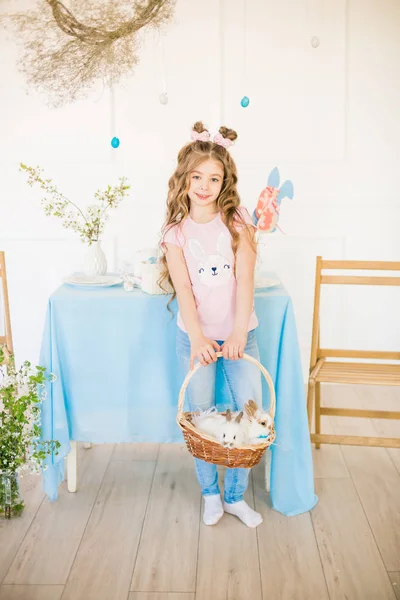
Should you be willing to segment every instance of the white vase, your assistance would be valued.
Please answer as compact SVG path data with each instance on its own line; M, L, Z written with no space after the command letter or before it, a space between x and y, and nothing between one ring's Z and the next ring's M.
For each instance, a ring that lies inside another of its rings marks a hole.
M85 258L85 266L84 271L87 276L105 275L107 271L107 263L105 255L101 247L101 242L93 242L88 248Z

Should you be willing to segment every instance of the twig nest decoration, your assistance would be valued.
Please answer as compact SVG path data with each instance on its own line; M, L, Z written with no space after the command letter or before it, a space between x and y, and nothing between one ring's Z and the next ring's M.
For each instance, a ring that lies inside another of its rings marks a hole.
M130 74L139 60L139 32L146 27L159 28L171 19L176 0L124 0L103 2L105 0L70 0L67 7L58 0L39 0L36 9L14 14L6 15L6 19L16 30L24 45L24 50L20 60L20 67L30 85L49 94L49 103L57 107L85 96L90 88L97 79L101 79L109 86L119 81L123 75Z

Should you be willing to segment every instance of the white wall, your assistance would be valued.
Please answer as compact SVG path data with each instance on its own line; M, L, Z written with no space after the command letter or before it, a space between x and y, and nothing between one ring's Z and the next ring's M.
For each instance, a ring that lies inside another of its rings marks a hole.
M239 139L232 152L239 168L239 186L243 204L252 210L272 168L278 164L282 178L291 178L295 186L295 199L283 201L280 224L287 235L276 233L267 237L262 253L267 268L280 274L294 302L305 376L309 357L315 257L384 260L400 260L400 216L397 177L399 170L400 108L400 6L397 0L254 0L248 0L246 17L247 77L243 81L243 0L178 0L173 23L166 28L163 43L169 105L161 106L161 48L158 36L151 32L144 36L140 62L133 75L115 89L116 132L112 131L111 94L98 83L89 98L56 110L46 107L46 98L29 89L17 68L18 47L10 34L0 31L1 80L0 111L0 172L2 185L0 200L0 249L6 250L13 331L17 360L37 359L47 299L62 277L79 268L85 249L79 240L42 212L39 191L27 186L24 175L18 171L18 162L42 166L67 197L82 205L91 203L94 191L124 175L131 183L131 193L109 221L103 241L112 270L131 260L136 250L156 243L164 215L167 183L175 164L177 151L189 138L192 123L200 118L215 130L223 123L238 130ZM346 347L398 349L400 337L398 321L399 289L332 291L324 297L323 343ZM27 0L1 3L1 12L29 6ZM109 141L114 134L121 139L121 148L112 151ZM240 98L246 94L252 100L248 109L240 108ZM321 40L316 50L309 41L315 35Z

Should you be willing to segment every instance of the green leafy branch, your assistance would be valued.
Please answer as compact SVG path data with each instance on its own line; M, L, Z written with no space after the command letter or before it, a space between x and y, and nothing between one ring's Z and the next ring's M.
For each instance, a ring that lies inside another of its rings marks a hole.
M105 213L111 208L117 208L130 188L125 177L120 177L118 186L108 186L105 191L97 190L95 194L96 203L89 206L84 214L81 208L62 194L51 179L44 179L43 171L39 166L33 167L20 163L20 170L26 172L28 176L28 184L32 186L37 183L45 193L42 203L46 215L60 218L64 227L78 233L82 241L89 244L99 241L99 237L103 230L108 217Z

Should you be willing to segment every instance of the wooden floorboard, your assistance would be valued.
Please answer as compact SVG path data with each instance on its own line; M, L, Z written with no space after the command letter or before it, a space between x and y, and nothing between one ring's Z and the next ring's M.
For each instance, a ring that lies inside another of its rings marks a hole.
M232 600L240 600L244 598L251 598L255 600L262 600L261 580L256 529L247 528L234 516L225 514L216 526L206 526L201 522L196 593L196 600L224 600L228 598ZM254 507L253 488L251 482L244 498L253 509ZM222 472L220 478L220 487L223 494L224 477Z
M257 465L253 470L253 475L256 510L262 514L264 521L257 529L263 596L263 600L278 598L282 600L308 600L315 597L321 600L329 600L325 579L312 524L310 513L288 518L272 509L264 483L264 471L261 465Z
M385 565L388 571L400 571L400 479L399 474L385 448L350 446L343 446L342 450L345 460ZM331 422L335 433L344 432L350 435L375 435L374 425L370 419L343 417L332 417ZM340 397L331 390L331 398L327 392L326 399L333 407L345 401L348 408L362 408L365 404L365 389L349 386L343 390Z
M109 465L77 554L66 585L63 600L126 600L129 591L133 564L136 556L155 467L155 462L111 461Z
M195 592L200 512L200 493L194 470L193 459L187 451L186 446L179 444L161 445L146 516L132 579L131 591L152 592L162 591L187 592Z
M5 584L65 584L92 510L113 449L113 445L98 445L89 450L80 452L80 485L78 493L72 494L67 491L65 483L60 487L58 500L54 502L44 500L12 563L4 580Z
M21 517L0 523L0 600L271 600L400 600L400 501L400 451L390 449L323 445L320 450L313 449L315 481L319 502L311 512L294 517L286 517L272 510L266 486L264 460L253 469L246 499L265 519L256 530L248 529L232 515L225 515L215 527L202 525L202 501L192 458L184 445L124 444L119 446L97 445L86 451L79 450L79 487L76 494L68 493L65 482L61 485L59 499L51 504L43 495L40 480L29 476L20 482L26 506ZM328 406L400 410L399 389L364 386L323 386L322 401ZM322 417L323 432L396 437L400 432L400 422L356 418ZM219 468L222 490L225 469Z

